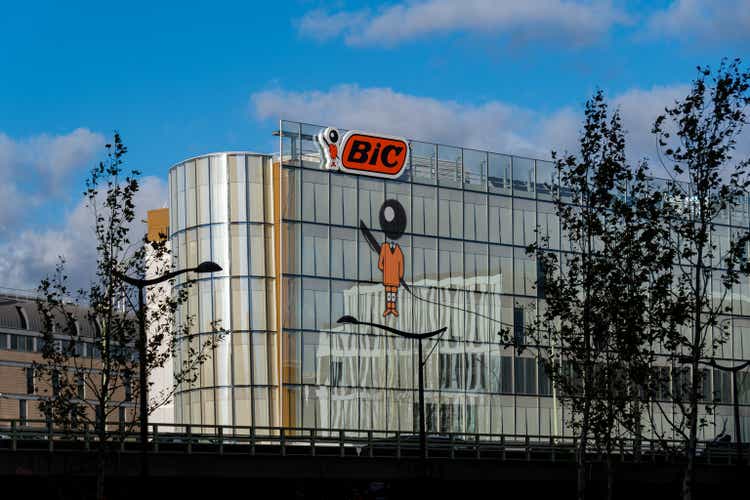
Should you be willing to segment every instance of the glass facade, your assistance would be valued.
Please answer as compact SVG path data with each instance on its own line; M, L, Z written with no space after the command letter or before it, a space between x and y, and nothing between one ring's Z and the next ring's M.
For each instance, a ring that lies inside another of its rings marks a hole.
M545 435L567 433L566 421L547 376L530 348L519 353L500 344L499 330L507 327L519 337L545 303L536 286L537 264L524 248L543 234L552 249L564 251L566 245L552 201L557 184L551 162L413 141L404 174L395 181L320 169L320 152L312 139L322 126L282 121L279 132L280 151L277 157L237 154L212 155L183 162L170 170L172 239L180 266L189 266L211 257L226 270L193 285L184 315L197 315L192 340L209 333L210 322L220 319L231 335L193 386L180 389L177 416L181 422L336 429L415 431L417 414L417 346L414 342L367 327L336 323L343 314L416 333L449 327L439 339L426 343L426 418L429 431ZM358 227L362 221L380 243L385 240L377 215L385 199L397 199L407 212L406 230L398 242L404 254L404 286L398 290L398 316L383 317L385 295L377 259ZM726 318L734 334L723 349L725 360L750 358L750 321L740 316L750 313L747 279L731 294L736 316ZM715 427L732 426L730 389L723 374L707 372L706 392L720 394ZM731 224L748 227L748 209L726 216L726 238ZM750 384L741 373L740 400L747 404ZM743 408L744 435L750 435L750 408ZM717 433L707 427L703 435L711 437Z
M216 326L229 332L208 361L202 365L197 381L179 387L175 397L175 418L177 422L208 425L275 426L278 413L276 402L278 391L276 280L273 183L270 157L243 153L222 153L193 158L172 167L169 173L170 203L170 236L177 269L194 267L200 262L211 260L222 266L223 271L209 275L192 275L189 284L184 274L178 279L175 289L187 287L188 299L178 312L180 323L191 317L189 334L180 340L176 366L180 366L188 358L191 347L196 350L211 335Z

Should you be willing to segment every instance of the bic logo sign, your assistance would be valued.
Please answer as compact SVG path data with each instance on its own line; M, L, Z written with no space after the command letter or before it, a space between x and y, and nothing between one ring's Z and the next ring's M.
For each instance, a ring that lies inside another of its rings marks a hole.
M409 154L409 146L405 139L386 136L369 134L357 131L348 131L341 140L338 130L330 127L319 132L316 137L323 154L322 168L340 170L347 172L385 178L397 178L402 174Z

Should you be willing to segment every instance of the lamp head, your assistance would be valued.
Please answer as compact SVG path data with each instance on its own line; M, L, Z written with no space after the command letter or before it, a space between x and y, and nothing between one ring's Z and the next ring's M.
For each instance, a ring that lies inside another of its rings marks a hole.
M340 317L337 322L340 324L359 324L359 321L354 317L349 315L345 315L345 316Z
M222 270L222 267L216 263L211 261L204 261L198 265L195 269L195 273L205 273L218 272Z

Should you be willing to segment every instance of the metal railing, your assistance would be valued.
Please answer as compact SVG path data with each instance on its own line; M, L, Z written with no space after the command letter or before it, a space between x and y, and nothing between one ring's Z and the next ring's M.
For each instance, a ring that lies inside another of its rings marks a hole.
M413 432L368 430L236 426L159 424L150 424L149 452L153 454L171 453L266 456L359 457L401 459L420 459L419 436ZM578 441L576 437L531 435L470 433L428 433L426 455L428 459L575 462ZM91 426L80 426L74 429L51 429L44 420L18 420L0 419L0 452L36 451L88 451L97 448L99 439ZM622 440L614 453L616 460L637 463L679 463L682 459L683 441L673 441L666 443L674 449L668 452L651 441ZM736 465L736 452L733 445L719 446L712 442L698 442L698 458L701 463L720 465ZM138 426L130 430L118 430L114 423L108 431L109 450L124 453L139 453L141 449ZM604 454L592 447L587 455L590 461L605 460Z

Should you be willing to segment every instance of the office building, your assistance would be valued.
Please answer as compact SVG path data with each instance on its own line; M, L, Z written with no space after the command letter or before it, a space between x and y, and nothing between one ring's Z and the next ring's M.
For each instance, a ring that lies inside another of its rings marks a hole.
M530 348L520 353L502 343L498 333L504 327L521 337L543 303L536 285L539 270L524 248L540 236L548 237L552 249L566 248L552 202L556 181L552 162L410 140L402 174L388 178L357 174L350 169L327 169L318 137L326 127L284 121L278 130L279 151L274 154L231 152L208 154L183 161L169 169L170 206L169 235L180 270L209 259L219 263L224 271L208 276L195 276L177 320L194 319L190 336L182 340L181 357L211 334L216 321L229 332L194 384L179 387L175 401L176 422L210 425L313 427L318 429L415 430L417 365L416 343L375 328L336 323L344 315L417 333L448 326L446 333L426 345L426 410L428 431L451 432L559 435L570 431L549 379ZM391 313L377 254L359 225L367 227L377 243L398 244L403 254L403 281L393 302L398 315ZM733 336L722 350L727 360L750 358L750 321L735 315L732 319ZM708 373L709 390L720 399L715 426L732 425L728 375L717 371ZM381 229L380 210L386 200L397 200L407 213L403 235L395 240ZM745 280L731 296L737 315L750 312L749 285ZM727 216L727 225L749 226L748 206ZM743 426L748 427L750 408L742 407ZM708 427L703 435L711 437L718 431ZM175 284L178 289L187 283L185 275Z

